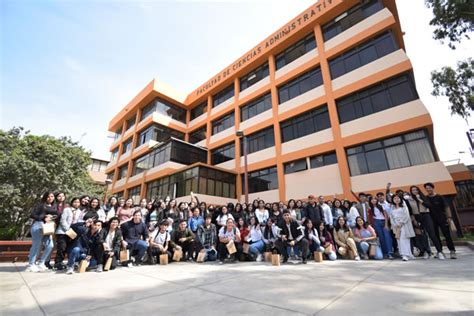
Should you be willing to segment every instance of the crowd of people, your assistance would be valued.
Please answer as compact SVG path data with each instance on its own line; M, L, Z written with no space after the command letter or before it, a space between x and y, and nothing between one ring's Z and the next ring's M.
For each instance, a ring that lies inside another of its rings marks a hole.
M208 205L191 193L191 201L178 203L175 199L166 198L149 201L142 199L139 205L132 205L134 200L112 197L102 207L99 199L86 196L74 197L67 204L65 193L45 192L38 206L32 211L31 236L32 240L27 271L40 272L50 269L65 270L67 274L73 274L81 261L87 260L90 269L101 273L108 260L111 269L121 266L133 267L144 263L155 264L165 255L172 261L216 261L220 263L240 261L263 261L265 253L280 254L283 264L289 260L301 260L304 264L315 255L322 255L326 260L349 259L357 261L371 259L379 260L400 258L404 261L413 260L416 256L428 259L433 255L431 245L436 249L435 258L442 260L446 259L440 237L440 231L444 236L452 260L457 258L450 230L451 213L443 197L434 191L435 187L432 183L425 183L426 195L415 185L407 193L400 189L393 193L388 183L386 191L371 195L359 193L355 201L334 199L330 200L310 195L306 201L290 199L286 204L282 202L267 203L259 198L250 203L230 203L222 206ZM54 226L54 232L46 234L45 226ZM57 251L52 265L51 254L55 246Z

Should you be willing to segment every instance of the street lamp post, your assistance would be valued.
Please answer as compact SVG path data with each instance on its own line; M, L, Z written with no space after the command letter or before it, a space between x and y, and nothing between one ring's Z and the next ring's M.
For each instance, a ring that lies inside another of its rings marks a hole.
M243 131L240 130L236 132L236 136L243 139L243 144L244 164L244 183L245 193L244 191L245 197L245 203L247 204L249 203L248 196L248 170L247 151L247 137L245 136Z

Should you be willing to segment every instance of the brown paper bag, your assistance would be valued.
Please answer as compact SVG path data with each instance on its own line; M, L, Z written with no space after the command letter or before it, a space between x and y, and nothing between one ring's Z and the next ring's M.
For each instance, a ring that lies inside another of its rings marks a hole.
M315 262L323 262L323 253L321 252L316 251L315 250L314 255Z
M271 262L272 254L271 252L264 252L264 258L266 262Z
M272 253L271 258L272 265L276 266L280 266L280 255L278 254L273 254Z
M230 240L227 244L226 246L228 251L230 255L236 253L237 251L237 249L236 248L233 240Z
M84 259L85 260L81 260L79 266L79 273L83 273L87 271L86 270L89 265L89 261Z
M199 263L203 263L205 260L206 252L207 251L203 250L199 252L197 258L196 262L197 261Z
M455 233L456 231L457 233L457 228L454 222L452 221L454 220L449 220L449 225L451 232Z
M182 250L175 250L173 254L173 256L172 260L178 262L182 259L183 255L183 254Z
M369 247L369 257L374 258L376 254L376 247L378 246L371 244Z
M129 250L127 249L123 250L121 250L120 253L120 261L123 262L128 261L129 259Z
M43 223L42 232L44 236L53 235L55 232L55 226L56 226L54 222L50 222L48 223Z
M395 229L395 233L394 231L395 237L396 239L400 239L401 229L402 228L398 227L396 228Z
M244 254L248 254L250 250L250 244L246 243L243 243L243 252Z
M109 271L110 270L113 259L112 257L109 257L106 262L103 270L105 271Z
M159 257L160 261L160 265L167 265L168 263L168 254L161 254Z
M65 233L69 238L73 240L77 237L77 233L72 229L70 227L70 229L65 232Z

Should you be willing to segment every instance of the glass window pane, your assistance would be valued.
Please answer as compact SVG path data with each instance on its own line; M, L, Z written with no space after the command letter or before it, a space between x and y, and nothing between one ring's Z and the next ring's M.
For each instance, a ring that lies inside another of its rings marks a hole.
M434 162L434 157L431 148L430 144L427 139L420 139L406 143L407 150L409 155L410 159L412 165L424 164L427 163Z
M385 150L381 149L379 150L371 151L366 153L367 165L368 165L369 173L377 172L382 171L388 170L388 166L384 152L384 151Z
M348 157L349 167L350 167L351 175L354 176L368 173L367 164L366 165L365 155L363 154L357 154Z
M389 147L385 149L386 156L388 161L389 169L394 169L399 168L406 167L410 166L410 161L408 157L408 154L404 145L403 144L395 146Z

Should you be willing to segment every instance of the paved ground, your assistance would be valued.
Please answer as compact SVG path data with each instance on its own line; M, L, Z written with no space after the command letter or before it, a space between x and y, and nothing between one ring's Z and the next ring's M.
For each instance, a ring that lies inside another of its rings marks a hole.
M221 266L214 264L176 263L165 266L144 266L130 269L124 268L102 273L90 272L82 274L68 275L53 272L37 273L24 273L24 264L0 264L0 315L58 315L67 314L90 315L126 315L130 314L181 315L291 315L305 314L318 315L339 315L346 314L370 316L377 315L474 315L474 251L461 247L458 251L459 259L441 261L433 259L427 261L420 259L411 262L391 261L343 261L303 264L291 264L274 267L266 263L240 263Z

